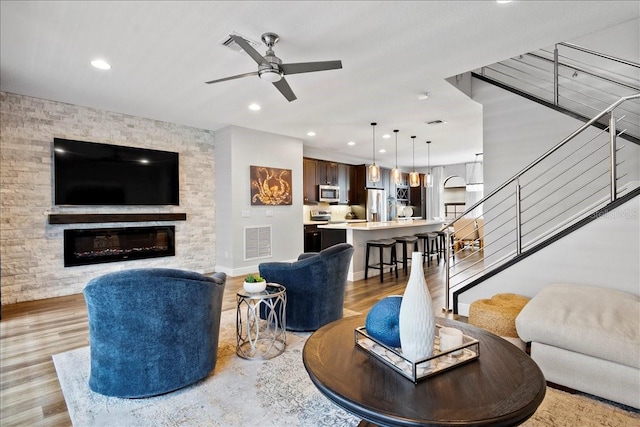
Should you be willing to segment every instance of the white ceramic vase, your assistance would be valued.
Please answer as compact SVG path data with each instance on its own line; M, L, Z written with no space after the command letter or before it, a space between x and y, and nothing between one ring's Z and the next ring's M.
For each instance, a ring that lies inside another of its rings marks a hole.
M413 362L432 356L434 346L435 324L435 316L429 291L424 277L422 253L418 252L412 252L411 271L401 304L399 318L399 328L401 347L403 355Z

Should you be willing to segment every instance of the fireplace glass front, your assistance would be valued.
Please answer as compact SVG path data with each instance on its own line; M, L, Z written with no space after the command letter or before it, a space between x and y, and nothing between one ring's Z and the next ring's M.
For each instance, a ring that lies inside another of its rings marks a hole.
M148 258L175 256L175 226L151 226L144 227L103 228L97 229L69 229L64 231L64 259L65 267Z

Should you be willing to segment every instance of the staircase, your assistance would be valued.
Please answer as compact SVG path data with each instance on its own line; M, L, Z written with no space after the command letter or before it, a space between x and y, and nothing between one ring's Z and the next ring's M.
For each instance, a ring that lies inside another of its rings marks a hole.
M472 74L476 77L532 100L587 122L591 118L620 98L640 93L640 64L627 60L600 53L569 43L557 43L552 50L544 49L524 54L475 70ZM640 145L640 100L633 100L616 110L619 115L618 128L626 130L620 136ZM592 124L604 130L608 125L607 121L599 120Z
M480 245L457 245L457 250L447 247L445 309L458 313L458 296L492 277L640 195L640 144L640 79L634 79L634 73L640 76L640 65L599 54L595 62L612 61L617 65L602 72L600 65L587 65L583 58L569 61L559 48L575 50L588 57L596 54L573 45L559 43L553 52L538 51L482 68L474 76L581 120L584 124L448 224L450 230L465 218L482 219L484 223ZM462 240L475 240L468 236L456 236ZM593 114L607 100L612 101ZM469 234L478 233L474 228Z

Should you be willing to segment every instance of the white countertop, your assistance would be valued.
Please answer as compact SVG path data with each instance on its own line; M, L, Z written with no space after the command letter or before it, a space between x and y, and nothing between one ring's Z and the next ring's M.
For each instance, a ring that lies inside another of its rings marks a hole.
M329 229L337 229L370 231L375 230L400 228L425 226L430 225L442 225L444 222L440 220L427 220L417 219L415 220L401 220L395 221L379 222L337 223L332 224L318 225L318 228Z

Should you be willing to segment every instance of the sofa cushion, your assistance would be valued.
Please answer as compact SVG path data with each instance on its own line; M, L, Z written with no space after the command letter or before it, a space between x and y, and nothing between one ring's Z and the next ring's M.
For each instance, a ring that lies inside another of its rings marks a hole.
M640 297L626 292L582 285L562 284L554 284L544 288L525 306L516 319L516 325L519 336L525 341L541 343L626 365L640 369Z

